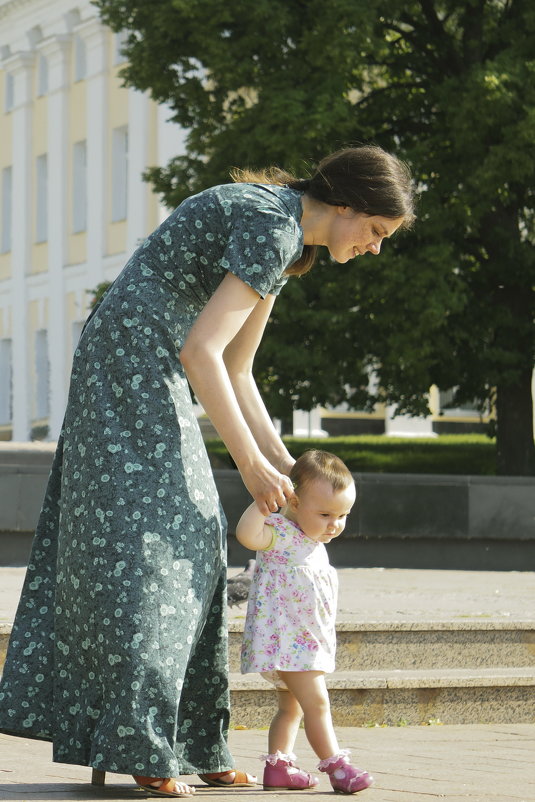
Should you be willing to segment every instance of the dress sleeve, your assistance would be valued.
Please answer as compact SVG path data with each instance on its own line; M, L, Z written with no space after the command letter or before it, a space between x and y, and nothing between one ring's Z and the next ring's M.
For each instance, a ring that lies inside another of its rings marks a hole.
M221 265L224 269L228 270L254 289L263 299L268 294L278 294L288 279L283 273L302 253L302 231L293 218L268 208L246 209L240 214L236 214L227 242Z
M272 550L274 546L277 539L277 532L275 526L268 526L264 525L269 531L270 529L271 539L268 545L262 549L258 550L264 552Z

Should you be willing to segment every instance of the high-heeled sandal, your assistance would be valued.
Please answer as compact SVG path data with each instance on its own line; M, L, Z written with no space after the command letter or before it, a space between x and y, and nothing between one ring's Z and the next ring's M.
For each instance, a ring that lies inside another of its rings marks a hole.
M179 782L174 778L156 778L137 776L133 776L133 778L139 788L153 796L166 797L191 797L195 792L195 788L184 783ZM105 785L106 772L97 769L93 769L91 783L94 785L101 786ZM182 786L189 790L176 792L175 785ZM156 787L150 784L161 780L160 785Z
M210 786L223 788L248 787L256 787L258 778L243 771L235 769L225 771L202 774L198 775L203 782ZM222 778L232 774L236 775L231 782L225 782Z

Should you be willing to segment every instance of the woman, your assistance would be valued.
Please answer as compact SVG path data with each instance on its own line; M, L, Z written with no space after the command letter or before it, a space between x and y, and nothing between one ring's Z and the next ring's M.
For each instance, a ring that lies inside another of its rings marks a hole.
M224 441L263 516L283 505L293 492L287 475L294 461L274 429L252 377L252 363L276 296L290 275L299 275L311 268L317 246L324 245L340 263L367 252L378 254L382 240L413 221L413 198L407 169L379 147L346 148L324 159L311 179L302 182L282 173L269 176L242 175L245 182L215 187L185 200L137 250L87 322L75 355L67 408L12 635L0 693L0 731L54 742L54 761L91 766L99 772L131 773L139 786L158 795L187 796L195 790L173 778L197 772L209 785L251 785L255 779L235 770L227 747L228 703L226 624L226 524L190 398L189 383Z

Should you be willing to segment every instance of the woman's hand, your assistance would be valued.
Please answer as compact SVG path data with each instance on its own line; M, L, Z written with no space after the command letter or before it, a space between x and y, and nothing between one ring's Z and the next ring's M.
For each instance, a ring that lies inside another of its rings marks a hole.
M284 506L294 494L293 485L287 476L279 472L264 458L260 456L259 460L244 467L238 466L245 485L252 496L261 514L266 516Z
M276 466L282 474L289 476L291 470L296 460L288 453L283 457L285 458L280 459Z

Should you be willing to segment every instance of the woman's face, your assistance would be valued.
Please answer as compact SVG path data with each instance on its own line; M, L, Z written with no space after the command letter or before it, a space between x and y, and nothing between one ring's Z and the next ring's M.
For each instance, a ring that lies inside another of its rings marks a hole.
M338 207L333 207L335 211L328 232L326 245L333 259L340 263L344 263L353 258L369 252L375 255L379 254L383 239L391 236L403 224L403 217L393 219L380 216L369 216L360 212L356 212L349 207Z

